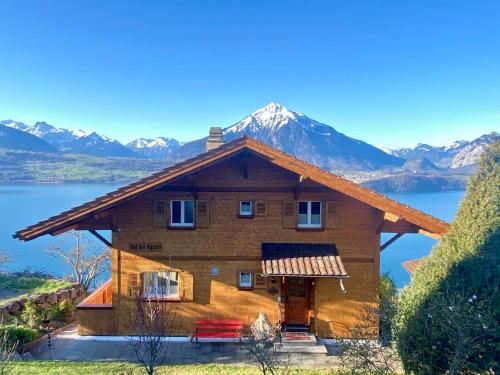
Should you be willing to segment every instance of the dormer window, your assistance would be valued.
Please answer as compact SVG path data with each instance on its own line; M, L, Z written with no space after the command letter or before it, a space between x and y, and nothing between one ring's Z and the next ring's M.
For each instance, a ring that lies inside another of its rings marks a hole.
M299 201L298 206L298 220L297 224L299 228L321 228L322 224L321 215L322 217L322 209L320 201Z
M252 217L253 215L253 202L249 200L239 201L239 216L244 217Z
M170 203L170 225L174 227L190 227L194 226L194 204L193 200L172 200Z

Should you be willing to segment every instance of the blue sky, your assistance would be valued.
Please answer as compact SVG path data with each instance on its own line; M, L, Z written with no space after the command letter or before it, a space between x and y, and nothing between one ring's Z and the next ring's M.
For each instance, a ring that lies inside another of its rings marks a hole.
M211 125L228 126L271 101L275 101L329 125L346 134L377 145L410 146L420 142L440 144L463 138L469 139L500 128L500 3L483 1L323 1L31 1L3 0L0 5L0 117L31 123L43 120L60 127L94 130L124 142L140 137L168 136L188 140L204 136Z

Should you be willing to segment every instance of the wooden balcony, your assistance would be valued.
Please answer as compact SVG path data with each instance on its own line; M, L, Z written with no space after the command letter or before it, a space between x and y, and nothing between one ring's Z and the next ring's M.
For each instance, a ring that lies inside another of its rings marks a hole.
M112 280L110 279L104 283L97 289L87 297L83 301L77 305L77 309L81 310L88 309L112 309Z

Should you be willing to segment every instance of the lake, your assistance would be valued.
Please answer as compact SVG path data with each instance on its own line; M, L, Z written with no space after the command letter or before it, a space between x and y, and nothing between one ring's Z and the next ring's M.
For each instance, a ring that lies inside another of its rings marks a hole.
M111 191L120 186L105 184L69 184L67 185L0 185L0 249L14 259L7 268L11 270L21 270L26 269L41 270L62 276L67 271L59 259L46 255L45 250L50 245L58 242L57 237L45 236L29 242L22 242L11 237L15 231ZM381 258L381 271L390 273L399 288L408 283L410 279L408 273L401 267L401 263L406 260L419 258L428 254L436 241L430 238L417 234L407 234L399 239L384 251ZM462 190L452 192L388 194L393 198L449 222L454 218L460 201L464 194ZM393 234L383 234L382 243L390 238Z

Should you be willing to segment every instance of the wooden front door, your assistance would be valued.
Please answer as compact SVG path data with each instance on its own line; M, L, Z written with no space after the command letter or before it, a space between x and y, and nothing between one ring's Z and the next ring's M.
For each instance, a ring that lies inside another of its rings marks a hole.
M286 296L285 315L285 322L291 324L309 324L310 287L311 284L309 279L301 277L285 277L284 292Z

